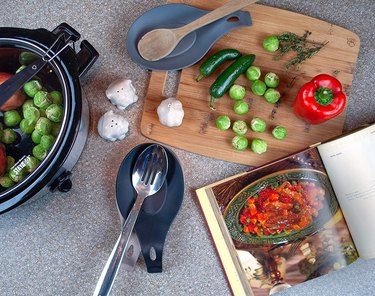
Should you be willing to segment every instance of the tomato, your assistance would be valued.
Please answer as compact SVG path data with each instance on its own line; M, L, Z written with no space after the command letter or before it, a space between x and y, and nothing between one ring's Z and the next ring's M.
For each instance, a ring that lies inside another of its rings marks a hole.
M15 109L21 106L24 102L26 97L22 90L18 90L5 104L0 107L0 111L6 111ZM0 72L0 84L1 84L7 80L12 77L12 75L8 73L2 72Z
M280 201L284 203L291 203L293 201L292 197L284 195L281 195L280 197Z
M7 160L5 147L2 143L0 146L0 175L1 175L5 172L7 164Z

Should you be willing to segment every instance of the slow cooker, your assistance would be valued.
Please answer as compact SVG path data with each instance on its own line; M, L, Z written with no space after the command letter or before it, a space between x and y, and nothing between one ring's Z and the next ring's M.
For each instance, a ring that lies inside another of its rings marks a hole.
M32 119L26 118L26 104L37 104L34 98L25 93L25 85L19 90L25 98L23 105L16 107L17 114L31 124L39 138L19 124L9 127L6 118L6 111L0 112L0 127L3 131L0 138L0 145L4 147L7 158L7 165L0 177L0 213L3 213L25 202L31 198L55 191L65 192L71 189L72 183L70 179L71 171L83 150L87 138L89 125L89 110L87 102L82 93L80 79L92 66L98 58L98 53L86 39L81 42L79 49L74 48L80 37L79 33L66 23L62 23L51 31L44 29L0 28L0 72L14 75L27 66L28 61L20 58L27 56L30 60L47 59L48 61L41 71L36 74L31 80L39 81L42 87L39 91L44 92L49 99L52 92L60 93L62 99L58 102L52 101L48 104L57 104L62 111L56 123L52 121L56 116L50 119L47 106L34 106L39 116ZM41 130L37 130L38 125L37 120L43 117L55 128L48 129L50 134L54 131L53 136L49 135L53 140L42 156L36 154L36 145L42 146L40 142L41 137L47 133ZM14 135L12 142L3 136L5 131ZM31 168L27 163L32 159L38 163ZM16 180L14 176L16 171L19 175Z

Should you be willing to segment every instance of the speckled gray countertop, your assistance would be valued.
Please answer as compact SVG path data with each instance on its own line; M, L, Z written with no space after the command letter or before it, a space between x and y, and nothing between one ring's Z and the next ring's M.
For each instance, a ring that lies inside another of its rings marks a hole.
M37 199L0 216L0 295L91 295L104 265L118 236L120 222L115 203L115 182L118 169L123 157L136 145L150 141L140 134L141 112L149 74L131 60L124 46L126 32L136 18L146 11L165 2L154 0L96 1L44 0L35 1L3 0L0 20L0 26L52 29L62 22L67 22L82 34L82 39L88 39L100 53L100 58L82 82L84 92L90 104L90 131L85 149L73 171L73 189L67 193L52 193ZM186 178L186 189L182 207L169 232L164 251L163 272L159 274L148 274L142 257L133 272L127 272L121 267L111 295L230 295L225 277L194 195L194 189L247 169L247 167L204 157L173 148L181 162ZM361 46L352 88L345 129L350 129L375 120L375 108L373 87L375 74L375 23L374 18L375 4L373 0L350 1L346 0L315 0L311 1L295 0L266 0L259 3L291 10L327 21L355 32L361 38ZM334 273L289 289L282 295L375 295L375 260L360 260L350 266ZM141 99L124 113L130 122L130 131L127 139L113 143L107 143L98 136L96 128L99 117L108 110L116 108L108 102L104 93L109 83L118 78L132 79Z

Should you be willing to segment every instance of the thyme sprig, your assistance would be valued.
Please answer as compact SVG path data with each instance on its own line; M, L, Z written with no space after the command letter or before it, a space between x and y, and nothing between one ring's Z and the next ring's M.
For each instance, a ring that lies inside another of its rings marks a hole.
M280 44L278 51L278 55L273 59L280 60L283 56L291 51L297 52L297 55L290 60L285 66L286 70L287 70L292 66L298 67L301 63L315 55L320 49L324 47L328 42L323 43L319 42L311 41L307 39L313 32L307 31L301 36L300 36L292 32L284 32L277 36Z

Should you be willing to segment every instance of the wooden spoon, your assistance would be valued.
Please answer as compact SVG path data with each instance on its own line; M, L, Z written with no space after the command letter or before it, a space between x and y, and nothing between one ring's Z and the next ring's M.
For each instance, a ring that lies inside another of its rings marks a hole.
M154 61L160 60L170 54L180 41L184 37L188 34L227 15L243 8L257 1L258 0L231 0L224 5L210 12L190 23L178 28L172 29L167 29L165 28L152 30L144 35L138 42L138 50L140 54L145 60Z

